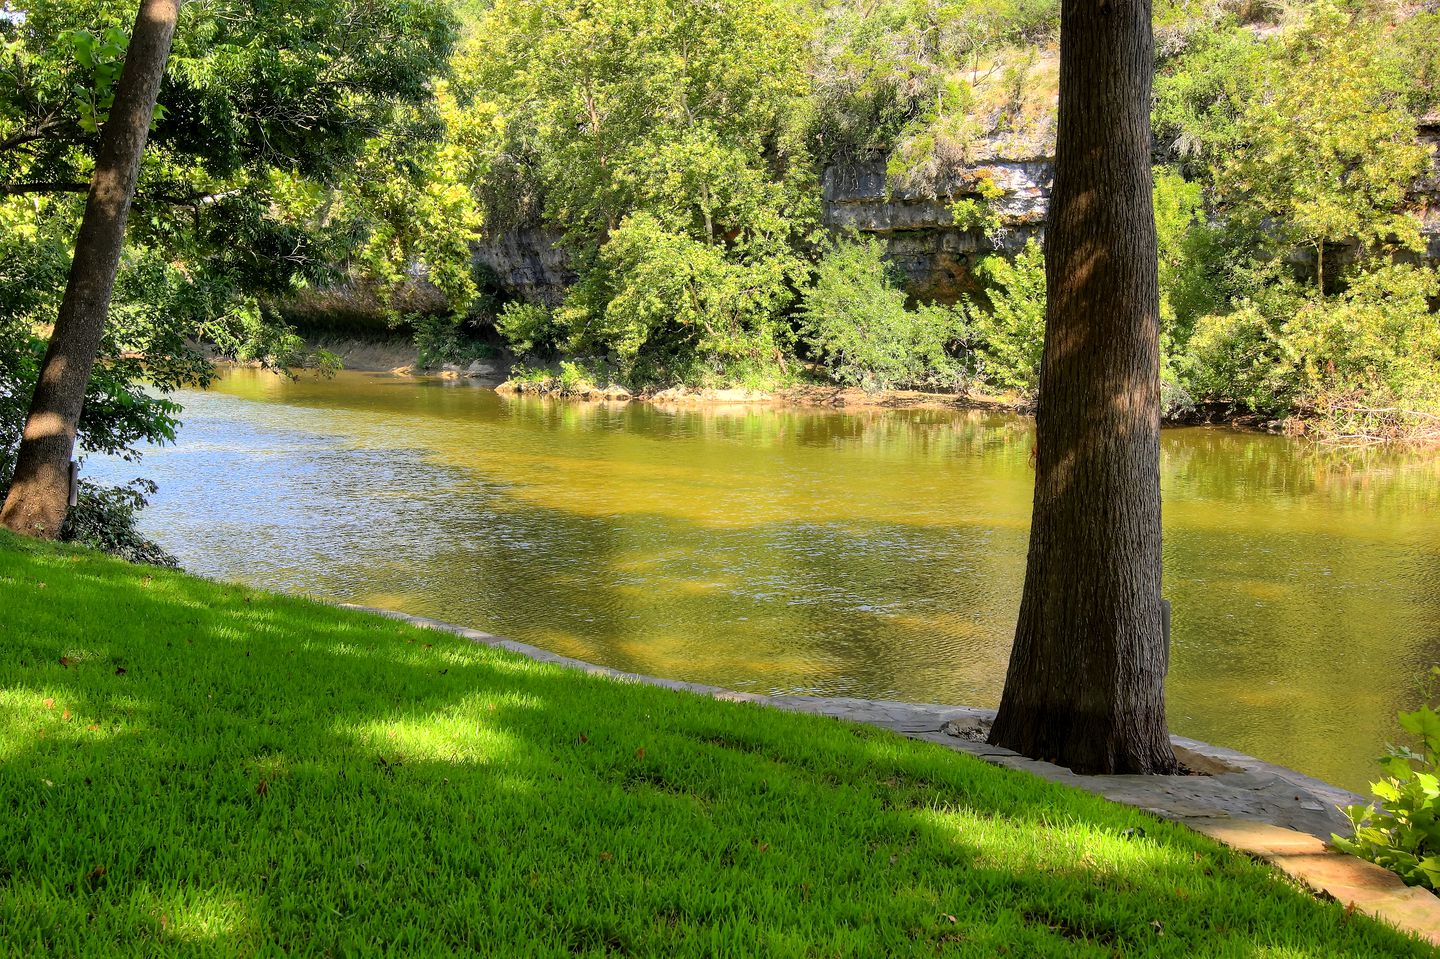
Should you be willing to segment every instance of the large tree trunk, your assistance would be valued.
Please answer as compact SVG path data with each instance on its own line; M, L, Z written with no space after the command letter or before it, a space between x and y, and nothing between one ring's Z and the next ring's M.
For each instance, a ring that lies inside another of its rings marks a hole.
M101 132L99 151L65 293L34 392L10 490L0 514L0 524L21 533L49 538L57 537L68 511L69 465L90 374L101 345L131 202L178 14L179 0L141 0L111 112Z
M1164 682L1169 656L1162 627L1157 246L1152 201L1150 110L1152 71L1151 4L1146 0L1063 0L1056 170L1046 238L1047 312L1037 429L1037 476L1027 569L1015 641L991 742L1083 772L1169 773L1177 768L1165 721Z

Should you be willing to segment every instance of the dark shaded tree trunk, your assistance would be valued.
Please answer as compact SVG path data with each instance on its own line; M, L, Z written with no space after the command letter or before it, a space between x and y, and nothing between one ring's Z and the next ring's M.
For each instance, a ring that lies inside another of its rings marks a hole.
M1162 627L1159 461L1158 296L1156 234L1153 215L1150 118L1153 43L1149 0L1063 0L1056 170L1046 238L1047 310L1037 427L1036 488L1026 575L1014 646L991 742L1083 772L1169 773L1177 768L1165 721L1164 682L1169 660Z
M98 153L65 293L34 392L9 493L0 514L0 524L23 534L52 538L58 536L68 510L69 466L89 378L101 345L132 198L177 19L180 0L141 0L111 111L101 133Z

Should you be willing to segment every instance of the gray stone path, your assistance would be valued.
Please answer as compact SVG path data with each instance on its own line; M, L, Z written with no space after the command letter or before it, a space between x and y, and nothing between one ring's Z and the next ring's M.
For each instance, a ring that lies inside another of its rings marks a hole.
M1296 772L1228 749L1177 736L1171 738L1183 763L1204 775L1172 776L1081 776L1064 767L1032 759L984 742L994 710L864 699L742 693L718 687L625 672L552 653L544 649L442 621L376 608L344 604L345 608L373 613L420 627L453 633L478 643L505 649L529 658L619 680L641 683L732 701L751 702L789 711L822 715L887 729L910 738L931 742L999 766L1020 770L1119 802L1181 824L1274 865L1311 888L1440 945L1440 899L1425 889L1407 887L1390 871L1329 848L1331 833L1349 833L1349 823L1338 807L1366 801L1358 795Z

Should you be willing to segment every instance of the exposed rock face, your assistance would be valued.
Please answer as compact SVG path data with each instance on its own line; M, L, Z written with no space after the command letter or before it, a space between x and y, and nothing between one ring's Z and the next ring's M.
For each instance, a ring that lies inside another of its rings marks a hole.
M992 252L1017 253L1029 239L1041 237L1049 201L1053 171L1049 158L994 158L966 167L938 189L917 190L895 184L888 178L883 160L826 169L823 179L822 220L830 229L849 229L883 238L890 258L905 276L910 294L918 299L953 302L979 287L973 271L979 259ZM555 305L577 277L565 250L556 246L559 234L541 227L526 227L474 245L476 261L492 268L502 289L525 300ZM1440 262L1440 114L1424 117L1419 128L1421 141L1434 147L1431 172L1416 188L1414 196L1431 262ZM992 203L1002 228L992 235L955 225L951 205L969 197L980 198L979 185L987 177L1003 192Z
M1431 166L1429 174L1417 185L1415 193L1418 206L1417 212L1422 222L1422 235L1427 241L1427 258L1433 262L1440 262L1440 113L1433 113L1421 118L1418 127L1420 142L1431 147Z
M890 257L908 279L908 288L916 298L954 302L964 292L977 288L971 273L978 258L994 251L1018 252L1029 238L1040 236L1050 192L1051 168L1048 159L999 159L967 168L937 195L934 191L911 190L888 184L884 162L829 168L824 175L822 217L828 227L884 236ZM559 233L539 226L527 226L472 244L475 261L489 268L503 291L529 302L557 305L577 276L566 251L557 245ZM977 184L986 176L1004 193L995 202L1003 230L988 238L982 230L955 227L950 211L952 202L979 194Z
M567 250L557 245L561 234L541 226L525 226L473 243L472 250L475 262L489 268L495 275L495 281L505 292L528 302L554 306L562 300L566 289L578 279Z
M1027 240L1041 235L1050 196L1052 169L1049 159L996 159L967 167L938 190L918 191L895 185L887 178L884 161L828 168L823 181L822 219L832 229L851 229L885 238L889 257L908 279L909 292L918 299L954 302L964 293L978 288L972 272L978 259L997 250L1013 254L1023 248ZM1003 193L991 203L1001 222L1001 230L989 236L981 229L964 229L955 224L951 211L952 203L970 197L981 199L979 184L987 178Z

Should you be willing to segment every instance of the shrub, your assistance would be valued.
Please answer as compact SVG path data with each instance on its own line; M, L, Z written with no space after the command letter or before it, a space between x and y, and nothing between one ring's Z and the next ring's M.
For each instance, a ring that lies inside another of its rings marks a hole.
M955 386L962 377L962 366L950 355L949 347L964 337L962 312L941 305L907 309L905 294L884 261L884 246L879 240L846 238L836 241L819 263L813 285L805 291L801 311L801 332L836 382L874 390L906 386Z
M515 352L522 355L547 351L553 348L558 333L551 311L542 305L517 301L511 301L502 308L495 320L496 329Z
M404 318L405 322L412 326L417 353L418 365L422 367L436 367L446 363L465 364L478 359L487 359L494 355L494 348L465 334L462 318L453 314L413 314Z
M162 547L145 537L138 528L138 515L157 488L151 480L137 479L116 488L81 480L76 505L71 508L61 532L61 539L99 550L131 562L174 568L178 568L178 561Z
M1291 405L1298 390L1293 359L1272 320L1277 302L1293 301L1295 297L1290 287L1265 292L1258 300L1239 300L1229 312L1203 316L1197 320L1183 363L1185 382L1194 394L1208 399L1228 401L1260 413L1279 413Z
M1292 279L1273 277L1273 269L1257 271L1249 281L1253 293L1235 300L1229 312L1199 318L1189 342L1185 368L1187 385L1198 395L1235 401L1259 412L1274 413L1296 406L1318 414L1323 428L1331 432L1393 433L1405 417L1428 423L1440 407L1440 327L1428 303L1440 292L1440 278L1433 269L1400 264L1388 264L1350 273L1343 293L1327 296Z
M1351 805L1345 811L1355 830L1354 840L1335 835L1332 842L1341 849L1394 871L1408 884L1440 890L1440 715L1427 704L1412 712L1399 714L1400 726L1420 739L1421 751L1392 746L1379 762L1386 777L1370 786L1380 805ZM1426 701L1432 700L1440 672L1440 667L1433 667L1425 687Z
M799 261L782 247L758 241L725 245L696 238L648 213L631 214L614 230L555 315L568 352L604 359L631 386L667 381L691 382L722 374L736 365L777 364L784 342L782 312L791 304L791 280L801 269Z
M979 377L994 386L1030 395L1037 391L1045 328L1046 286L1044 259L1041 247L1033 238L1013 260L997 255L984 258L977 271L987 285L986 296L988 307L966 300L970 330L975 338Z

